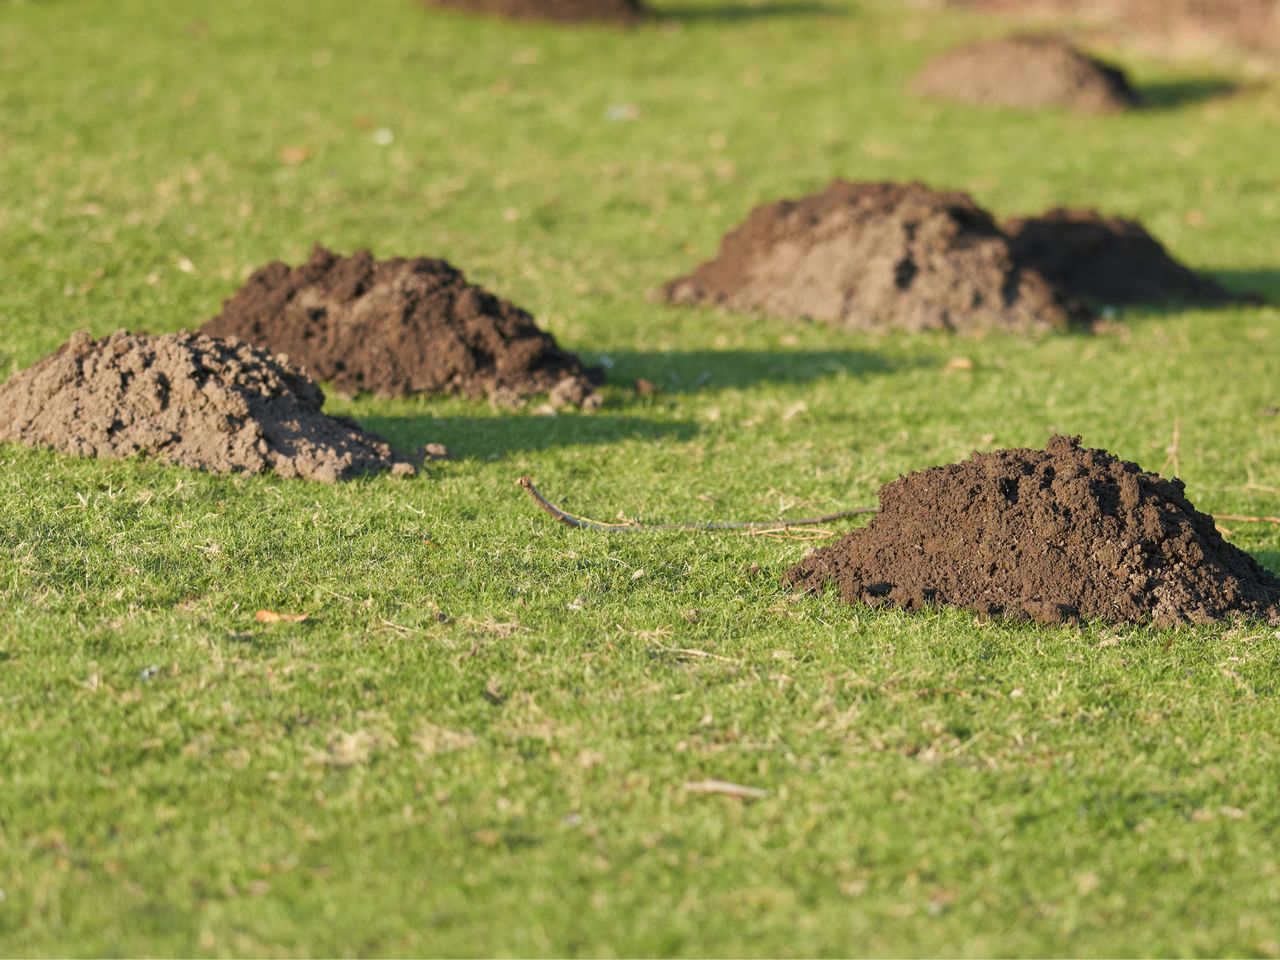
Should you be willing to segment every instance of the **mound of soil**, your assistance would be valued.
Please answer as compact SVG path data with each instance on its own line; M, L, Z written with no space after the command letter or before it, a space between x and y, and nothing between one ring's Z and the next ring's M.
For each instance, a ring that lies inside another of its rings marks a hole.
M592 406L599 404L591 383L593 375L576 356L559 348L553 337L541 330L527 312L466 281L463 274L445 261L427 258L375 260L367 250L343 258L317 245L308 262L294 269L277 261L258 270L224 306L221 314L200 328L207 335L244 340L285 355L322 381L330 381L344 393L368 392L384 397L418 393L486 396L505 402L550 391L552 403Z
M323 393L313 381L266 352L251 346L187 333L159 336L135 335L122 331L97 341L79 332L58 350L0 386L0 440L20 442L85 457L123 458L142 453L179 465L222 473L259 473L272 470L279 475L331 482L360 473L383 470L412 475L414 468L386 444L349 421L322 414Z
M935 191L919 183L853 183L837 180L819 194L767 204L753 209L745 223L725 236L717 257L662 288L661 296L671 302L820 320L851 329L904 328L914 330L940 329L967 332L999 328L1018 330L1061 329L1090 322L1088 312L1033 271L1023 269L1015 259L1007 239L990 215L964 193Z
M1199 512L1185 499L1183 482L1147 472L1104 451L1082 448L1079 438L1055 436L1045 450L1013 449L974 455L966 462L914 472L881 488L879 512L870 525L813 554L787 573L784 582L816 592L833 582L845 601L896 605L912 611L930 604L952 604L985 614L1053 623L1093 619L1114 623L1152 622L1161 626L1214 621L1240 615L1280 622L1280 580L1218 534L1212 517Z
M469 12L521 20L539 20L565 23L572 22L587 22L625 24L637 22L646 15L645 8L636 0L425 0L431 5Z
M1016 259L1025 266L1035 270L1073 295L1107 303L1155 302L1169 300L1215 303L1233 300L1232 295L1214 281L1198 275L1170 256L1163 246L1138 223L1127 219L1104 216L1093 210L1055 209L1036 217L1010 219L1004 224Z
M1027 108L1057 106L1084 113L1116 112L1136 106L1140 100L1122 71L1082 52L1060 37L1041 35L1024 35L972 43L941 55L928 64L914 82L913 89L917 94L949 100Z

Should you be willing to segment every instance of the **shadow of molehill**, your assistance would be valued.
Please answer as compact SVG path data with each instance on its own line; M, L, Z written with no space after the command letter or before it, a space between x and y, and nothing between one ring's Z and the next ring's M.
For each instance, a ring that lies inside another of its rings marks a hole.
M652 421L632 416L573 412L550 416L537 416L521 413L504 416L483 417L414 415L400 416L363 416L359 421L362 427L386 439L397 449L407 451L417 449L428 443L444 443L454 459L492 459L518 452L538 451L576 446L605 444L637 439L647 441L687 441L699 432L696 424L684 421Z
M1242 89L1240 83L1217 77L1195 77L1146 83L1139 87L1142 108L1159 110L1179 108L1236 94Z
M1265 550L1251 553L1255 560L1275 576L1280 577L1280 551L1276 550Z
M1241 84L1227 79L1215 77L1199 77L1154 82L1141 85L1139 92L1142 98L1142 107L1149 109L1173 109L1233 95L1241 91Z
M1265 304L1280 303L1280 269L1256 269L1254 270L1220 270L1204 271L1206 275L1216 280L1232 293L1245 302L1252 301Z
M845 11L821 2L798 2L792 3L764 2L758 4L746 3L731 3L663 9L650 9L650 19L659 22L688 23L707 22L726 22L795 17L844 15Z
M640 378L648 380L662 393L683 393L726 388L746 388L765 383L801 383L837 376L866 376L888 373L904 361L889 361L877 354L845 349L821 351L763 351L705 350L662 352L632 351L609 351L608 356L612 362L607 382L624 388ZM915 366L925 361L910 361Z

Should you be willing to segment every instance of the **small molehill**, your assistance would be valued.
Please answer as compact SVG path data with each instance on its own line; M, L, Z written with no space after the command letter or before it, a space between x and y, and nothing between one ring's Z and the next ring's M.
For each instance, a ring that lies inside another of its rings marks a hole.
M425 0L430 5L462 11L522 20L536 20L566 23L580 22L591 23L630 24L645 18L647 10L636 0Z
M384 442L360 429L354 422L322 414L323 393L312 380L259 348L189 333L152 336L120 332L99 341L79 332L53 354L0 385L0 438L84 457L123 458L141 454L187 467L219 473L263 473L331 482L361 473L385 470L410 475L415 469Z
M422 258L377 260L366 250L344 258L317 245L308 262L295 268L276 261L258 270L224 306L221 314L200 328L208 335L245 340L282 354L345 393L369 392L384 398L417 393L483 396L506 403L549 392L553 405L598 406L592 383L595 374L539 327L529 313L467 281L462 273L444 260Z
M1012 449L974 455L965 462L914 472L881 488L879 513L869 525L812 554L786 574L784 583L816 592L833 583L844 600L916 610L928 605L953 604L986 615L1028 619L1048 624L1093 619L1115 624L1150 622L1160 626L1217 621L1238 615L1280 622L1280 580L1218 534L1213 518L1196 510L1186 499L1182 481L1163 478L1101 450L1082 448L1080 439L1055 436L1044 450Z
M1036 270L1072 295L1106 303L1156 302L1171 300L1220 304L1236 298L1213 280L1197 274L1172 257L1140 223L1122 218L1105 216L1093 210L1055 209L1036 217L1010 219L1004 225L1016 258L1027 267Z
M1090 323L1089 312L1040 276L1018 264L1008 240L990 215L964 193L936 191L920 183L854 183L836 180L823 192L797 200L782 200L755 208L743 224L724 237L717 257L664 287L660 295L671 302L820 320L849 329L951 330L956 332L1058 330Z
M912 88L916 94L948 100L1025 108L1056 106L1084 113L1111 113L1139 106L1139 98L1122 71L1080 51L1062 38L1044 35L1023 35L967 44L933 59L917 77Z

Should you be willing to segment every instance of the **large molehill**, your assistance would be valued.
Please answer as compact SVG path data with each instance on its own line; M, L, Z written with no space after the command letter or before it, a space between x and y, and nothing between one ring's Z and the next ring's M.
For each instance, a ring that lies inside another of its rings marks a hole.
M1019 265L1006 237L992 217L965 193L936 191L920 183L855 183L837 180L822 192L796 200L783 200L756 207L743 224L724 236L717 257L663 287L662 296L671 302L820 320L849 329L949 330L958 332L1060 330L1089 324L1089 313L1038 274Z
M179 465L222 473L273 473L330 482L366 472L414 473L413 467L386 444L349 421L322 414L323 393L310 378L259 348L188 333L151 336L121 331L100 341L79 332L54 353L0 385L0 438L84 457L118 458L145 455Z
M1112 113L1139 106L1139 98L1123 71L1079 50L1063 38L1047 35L1021 35L970 43L943 54L930 61L912 84L915 93L939 99L1025 108L1060 107L1083 113Z
M366 250L344 258L317 246L307 262L295 268L276 261L258 270L224 306L221 314L200 328L209 335L241 339L284 354L318 378L349 394L365 391L386 397L418 393L484 396L505 402L549 392L553 403L592 406L598 402L591 383L592 374L575 355L561 349L552 336L541 330L528 312L467 281L462 272L443 260L426 258L377 260Z
M786 575L785 582L814 592L832 584L844 600L916 610L929 605L955 605L987 615L1056 623L1091 619L1116 624L1151 622L1159 626L1220 621L1237 615L1280 622L1280 580L1220 535L1212 517L1196 510L1186 498L1182 481L1163 478L1102 450L1083 448L1079 439L1057 436L1043 449L1011 449L973 455L968 461L914 472L881 488L879 512L870 524L806 558Z
M1074 296L1111 304L1154 303L1170 300L1211 304L1228 302L1236 298L1216 282L1196 273L1175 259L1139 222L1080 209L1055 209L1034 217L1014 218L1003 223L1016 258Z

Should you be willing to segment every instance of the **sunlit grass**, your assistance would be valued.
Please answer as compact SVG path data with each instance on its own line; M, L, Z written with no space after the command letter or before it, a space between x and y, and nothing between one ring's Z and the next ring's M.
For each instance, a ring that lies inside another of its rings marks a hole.
M818 190L831 178L916 178L969 191L1001 214L1079 203L1140 217L1182 258L1236 286L1280 295L1274 143L1280 100L1266 85L1200 99L1177 91L1208 68L1130 61L1141 84L1165 84L1161 108L1109 119L948 107L910 100L903 84L929 53L989 25L902 3L801 5L722 17L706 2L631 32L515 25L431 11L407 0L178 4L152 0L40 0L0 6L0 377L43 356L77 329L166 331L200 324L258 263L304 258L311 245L442 256L532 311L570 348L613 364L604 410L549 418L456 400L329 401L402 445L444 441L457 456L411 480L384 478L328 487L264 478L217 478L145 462L93 462L0 447L0 952L20 954L1280 954L1280 639L1273 628L1049 630L983 622L952 610L918 617L786 595L776 581L806 542L726 535L607 538L558 528L523 498L514 480L526 472L577 513L662 520L771 518L873 503L877 486L905 471L1064 431L1158 469L1179 421L1181 473L1196 504L1215 513L1276 514L1280 481L1280 316L1274 308L1129 312L1105 336L1030 339L855 336L812 325L661 307L645 294L703 257L756 202ZM1280 571L1280 527L1227 523L1234 542ZM684 783L713 777L769 791L754 803L686 792ZM301 624L257 624L259 608L309 614ZM641 376L659 387L650 399L630 389Z

